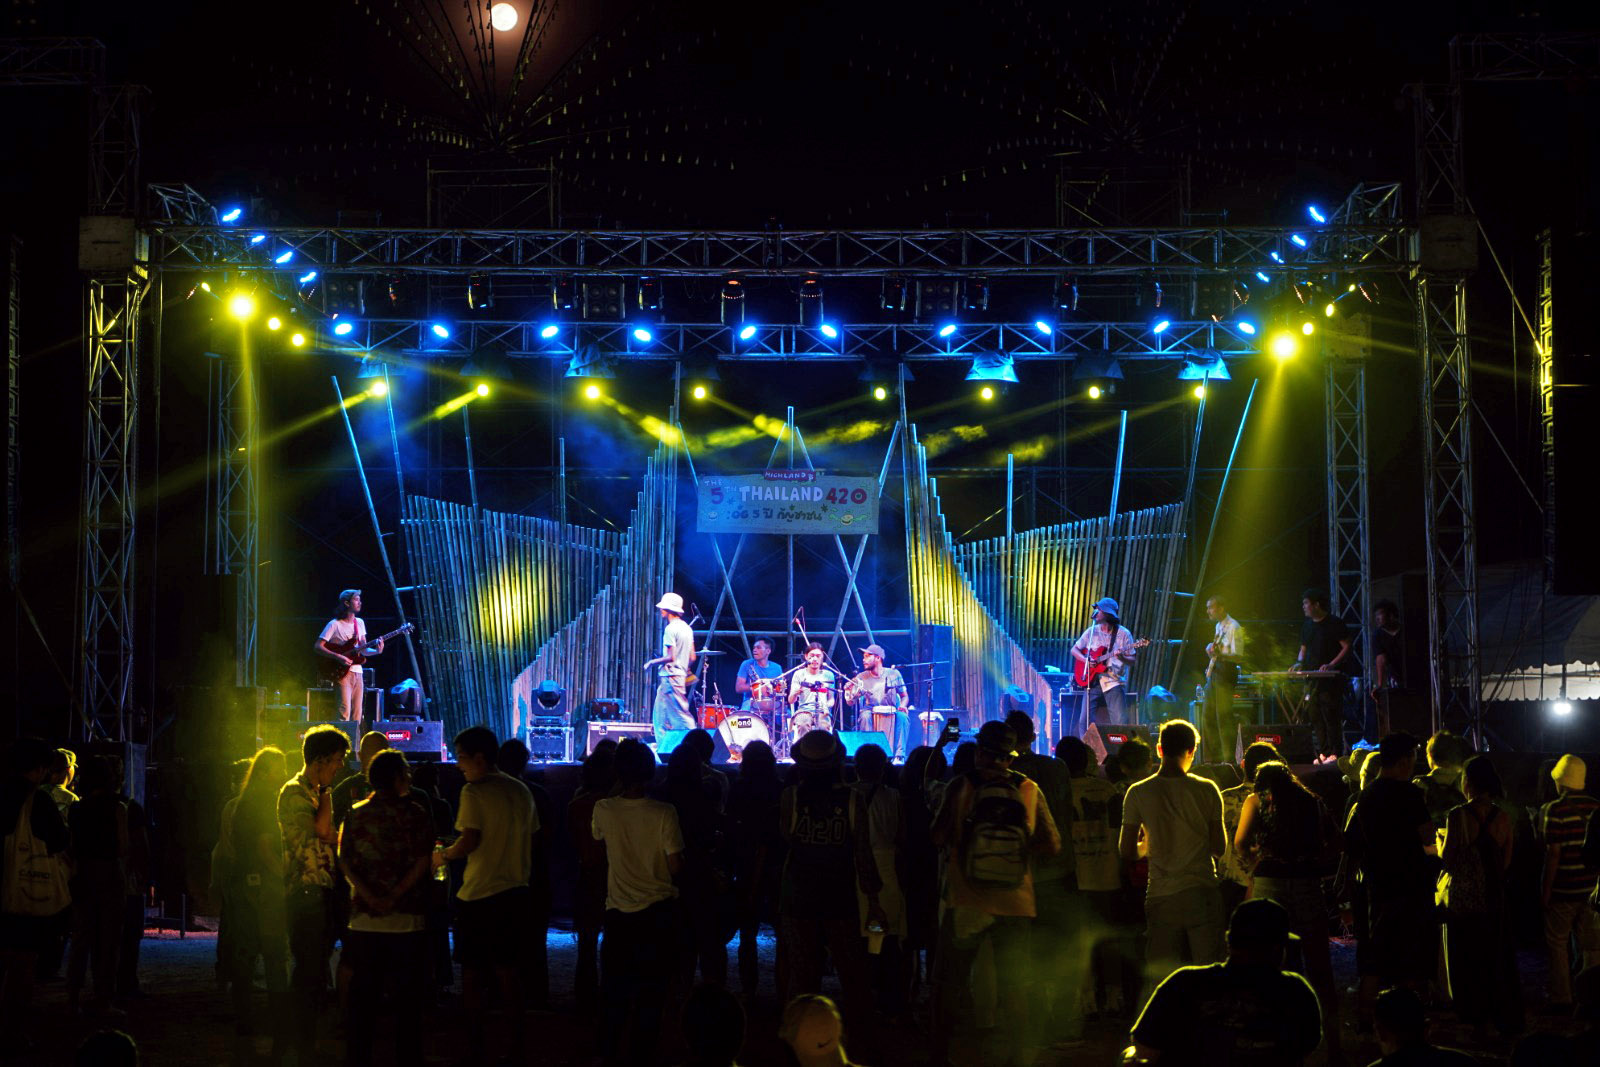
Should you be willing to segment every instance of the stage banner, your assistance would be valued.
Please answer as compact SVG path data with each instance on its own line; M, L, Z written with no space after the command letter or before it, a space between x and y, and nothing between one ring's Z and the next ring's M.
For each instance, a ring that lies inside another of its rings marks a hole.
M776 469L757 472L708 476L700 480L697 508L697 531L703 533L764 533L794 535L819 534L877 534L880 496L876 477L847 475L821 470Z

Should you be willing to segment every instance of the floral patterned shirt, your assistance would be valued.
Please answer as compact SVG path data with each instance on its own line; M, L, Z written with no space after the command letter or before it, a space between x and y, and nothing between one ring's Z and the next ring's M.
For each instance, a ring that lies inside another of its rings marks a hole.
M318 806L318 794L307 782L303 771L286 782L280 791L277 808L285 852L285 885L290 890L302 888L335 888L335 845L320 840L315 829L315 819Z
M419 860L431 855L435 838L432 816L411 796L402 797L379 791L368 799L355 804L345 822L340 836L339 857L343 869L377 893L386 894L393 890ZM428 878L420 878L395 904L394 912L419 916L425 913ZM370 914L365 901L352 890L352 912L355 917Z

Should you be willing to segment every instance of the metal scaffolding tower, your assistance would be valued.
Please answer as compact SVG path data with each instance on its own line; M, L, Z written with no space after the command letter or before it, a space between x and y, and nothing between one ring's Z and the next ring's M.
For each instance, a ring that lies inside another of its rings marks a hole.
M257 685L259 526L259 471L257 378L248 350L221 343L208 352L210 402L208 504L206 535L206 573L235 578L235 686Z
M1539 391L1542 471L1544 480L1544 519L1542 537L1545 589L1550 592L1555 574L1557 546L1556 519L1558 502L1555 484L1556 464L1554 396L1555 374L1553 351L1553 305L1552 232L1547 228L1539 234L1540 257L1539 296L1537 308L1537 382Z

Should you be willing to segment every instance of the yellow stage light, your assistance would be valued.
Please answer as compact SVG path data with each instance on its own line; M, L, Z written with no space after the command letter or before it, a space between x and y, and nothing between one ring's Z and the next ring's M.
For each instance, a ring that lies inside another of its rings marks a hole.
M707 388L703 385L695 385L692 390L692 394L695 399L702 400L706 398L707 394Z
M276 331L282 328L282 320L277 316L272 316L267 320L266 324L269 330Z
M212 289L208 281L201 281L199 288L205 292L211 293Z
M290 342L292 346L297 348L302 347L306 344L306 336L301 332L297 331L290 336Z
M1314 322L1308 320L1302 323L1300 330L1303 335L1308 336L1314 335L1315 327Z
M1334 303L1331 302L1325 305L1324 312L1325 317L1333 317L1336 313L1336 307Z
M491 391L490 386L486 383L478 383L475 388L475 392L478 397L488 397Z
M386 381L382 380L378 380L371 385L368 390L369 395L376 397L383 397L387 395L389 391L389 387Z
M1280 360L1288 360L1298 354L1300 345L1295 336L1287 331L1280 331L1272 336L1269 341L1268 350L1273 357Z
M1193 390L1193 394L1196 399L1204 399L1206 395L1206 387L1203 385L1196 385Z
M993 387L986 385L979 390L979 396L984 400L992 400L995 394Z
M887 399L888 395L887 389L883 386L874 386L873 393L874 398L879 401L883 401Z
M601 394L601 390L599 386L595 384L588 384L583 391L584 395L587 399L594 400L599 398Z
M1088 389L1087 394L1090 399L1098 400L1102 395L1102 390L1100 386L1096 385L1091 385Z
M228 306L229 313L238 320L245 321L252 317L256 311L256 301L251 295L244 293L237 293L229 297Z

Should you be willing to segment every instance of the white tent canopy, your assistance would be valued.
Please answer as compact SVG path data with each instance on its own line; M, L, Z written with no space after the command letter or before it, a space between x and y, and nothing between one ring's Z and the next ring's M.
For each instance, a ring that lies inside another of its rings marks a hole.
M1549 701L1564 696L1570 700L1600 699L1600 597L1546 594L1543 589L1543 567L1537 560L1480 569L1479 587L1480 668L1482 672L1482 698L1486 701Z

